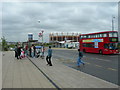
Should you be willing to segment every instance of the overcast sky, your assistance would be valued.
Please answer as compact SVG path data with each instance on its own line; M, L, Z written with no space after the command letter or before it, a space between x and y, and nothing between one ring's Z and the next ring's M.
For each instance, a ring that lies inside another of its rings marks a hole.
M44 41L47 42L49 41L49 33L54 32L71 32L90 33L95 32L106 31L111 30L112 24L112 15L115 16L115 30L118 30L118 3L112 2L95 2L97 3L91 2L82 2L76 3L66 2L55 2L57 3L50 2L52 3L47 2L43 3L44 2L38 2L40 3L34 2L36 3L30 2L32 3L25 2L19 3L21 2L5 2L3 3L2 4L2 35L6 37L7 41L27 41L27 34L29 33L33 33L34 35L34 39L38 39L38 34L41 30L42 28L44 31ZM40 20L40 23L38 23L38 20Z

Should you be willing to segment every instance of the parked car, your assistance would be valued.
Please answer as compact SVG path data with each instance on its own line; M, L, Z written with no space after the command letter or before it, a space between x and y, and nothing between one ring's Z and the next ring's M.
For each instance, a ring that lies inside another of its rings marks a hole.
M14 48L10 47L10 49L9 47L10 51L14 51Z

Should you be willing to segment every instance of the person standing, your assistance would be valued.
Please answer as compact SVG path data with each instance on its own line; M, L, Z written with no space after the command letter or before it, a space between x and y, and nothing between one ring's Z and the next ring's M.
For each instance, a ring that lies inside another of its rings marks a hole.
M32 57L31 54L31 46L29 49L29 56Z
M25 55L28 56L28 44L26 44L25 49Z
M32 45L31 48L31 57L34 58L34 45Z
M16 44L15 46L15 50L14 48L15 54L15 58L19 59L18 58L18 49L17 51L18 48Z
M21 56L21 48L22 47L18 46L17 51L18 55L18 59L21 59L20 54Z
M25 53L23 48L21 48L21 52L20 56L21 60L23 58L25 58Z
M42 44L41 51L41 58L44 59L44 53L45 49L43 45Z
M36 49L35 45L33 45L34 55L34 59L36 56Z
M51 59L52 55L52 51L51 46L49 46L48 53L47 58L46 56L47 65L52 66Z
M77 61L77 66L80 67L81 62L84 66L85 64L81 59L83 56L82 51L81 53L80 49L78 49L79 55Z

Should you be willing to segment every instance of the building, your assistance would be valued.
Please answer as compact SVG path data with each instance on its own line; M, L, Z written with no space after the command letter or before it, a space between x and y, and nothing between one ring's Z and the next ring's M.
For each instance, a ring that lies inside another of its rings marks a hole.
M49 36L49 42L51 43L63 41L70 40L74 40L72 41L78 42L80 33L50 33Z
M28 41L33 40L33 33L28 33Z
M66 48L71 45L71 49L73 46L76 46L77 47L77 45L74 44L79 41L79 35L80 35L80 33L63 33L63 32L62 33L51 33L49 34L49 42L54 44L53 45L54 47L66 47ZM72 45L74 45L72 46Z

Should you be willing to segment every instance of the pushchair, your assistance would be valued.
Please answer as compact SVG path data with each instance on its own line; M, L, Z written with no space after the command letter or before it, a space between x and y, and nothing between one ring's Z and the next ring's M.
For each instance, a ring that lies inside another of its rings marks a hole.
M41 56L40 55L41 51L40 53L41 46L35 46L36 50L36 56L37 58Z
M37 51L36 54L37 59L40 55L40 51Z

